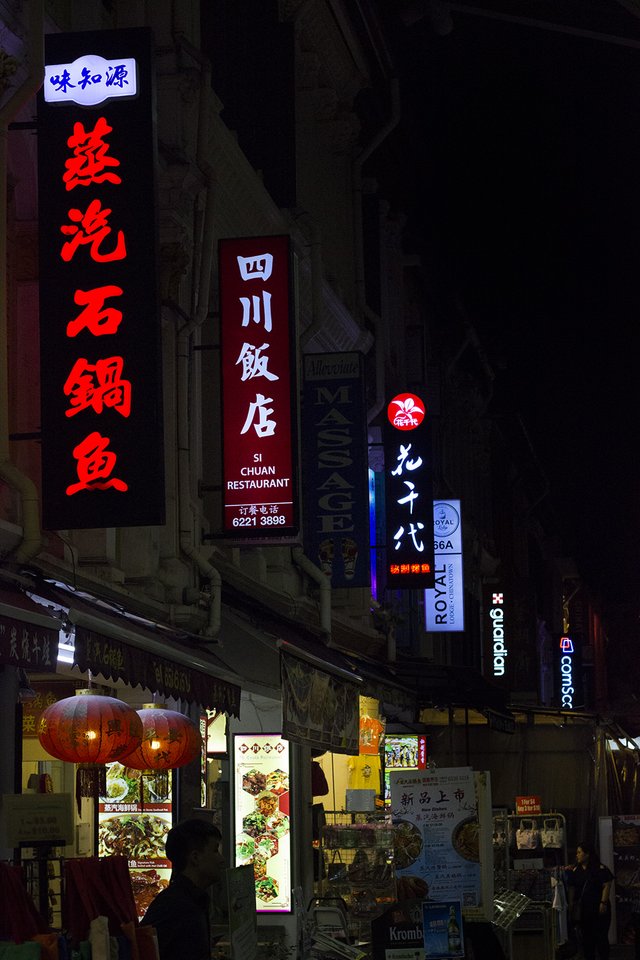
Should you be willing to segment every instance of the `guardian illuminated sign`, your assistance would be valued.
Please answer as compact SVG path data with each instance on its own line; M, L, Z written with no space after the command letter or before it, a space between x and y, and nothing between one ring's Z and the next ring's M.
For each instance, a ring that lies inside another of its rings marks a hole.
M484 676L504 682L509 675L508 663L509 647L509 637L513 634L512 613L512 606L509 602L510 593L500 581L484 585L483 592L484 609L483 624Z

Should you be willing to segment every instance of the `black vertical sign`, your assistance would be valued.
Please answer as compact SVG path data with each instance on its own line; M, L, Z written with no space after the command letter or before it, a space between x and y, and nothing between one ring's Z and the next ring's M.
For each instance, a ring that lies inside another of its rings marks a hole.
M46 529L110 527L163 523L165 514L159 299L157 279L156 152L151 33L144 29L49 35L45 38L45 82L39 98L38 120L43 523Z
M423 399L412 393L400 393L388 403L385 439L385 482L387 554L386 575L387 587L394 589L420 589L434 586L433 468L432 461L430 417Z

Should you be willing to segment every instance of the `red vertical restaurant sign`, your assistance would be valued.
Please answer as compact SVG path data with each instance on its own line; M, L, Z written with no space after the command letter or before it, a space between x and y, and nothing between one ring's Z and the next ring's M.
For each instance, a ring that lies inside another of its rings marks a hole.
M38 109L43 521L46 529L130 526L164 523L164 464L162 434L160 327L156 247L155 139L150 32L144 29L49 35L45 39L45 78Z
M226 534L238 538L279 539L296 536L298 532L297 417L295 346L291 305L290 241L287 235L221 240L219 245L220 275L222 409L223 419L223 529Z

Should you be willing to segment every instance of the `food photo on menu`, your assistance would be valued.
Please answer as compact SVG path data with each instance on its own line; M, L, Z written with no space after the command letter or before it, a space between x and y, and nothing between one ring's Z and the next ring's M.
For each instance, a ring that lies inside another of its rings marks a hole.
M100 799L98 813L98 853L99 857L122 856L127 858L134 897L139 918L143 916L154 897L169 884L171 869L165 850L166 837L172 825L171 796L159 798L155 789L156 785L153 777L142 776L141 772L116 762L107 766L106 793Z

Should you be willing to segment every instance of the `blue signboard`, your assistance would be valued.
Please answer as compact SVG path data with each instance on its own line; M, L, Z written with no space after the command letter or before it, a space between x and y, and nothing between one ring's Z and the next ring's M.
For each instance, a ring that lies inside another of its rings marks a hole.
M352 352L336 354L313 354L305 356L302 419L304 514L304 542L306 554L322 569L334 587L370 587L368 462L367 449L367 431L362 354Z

